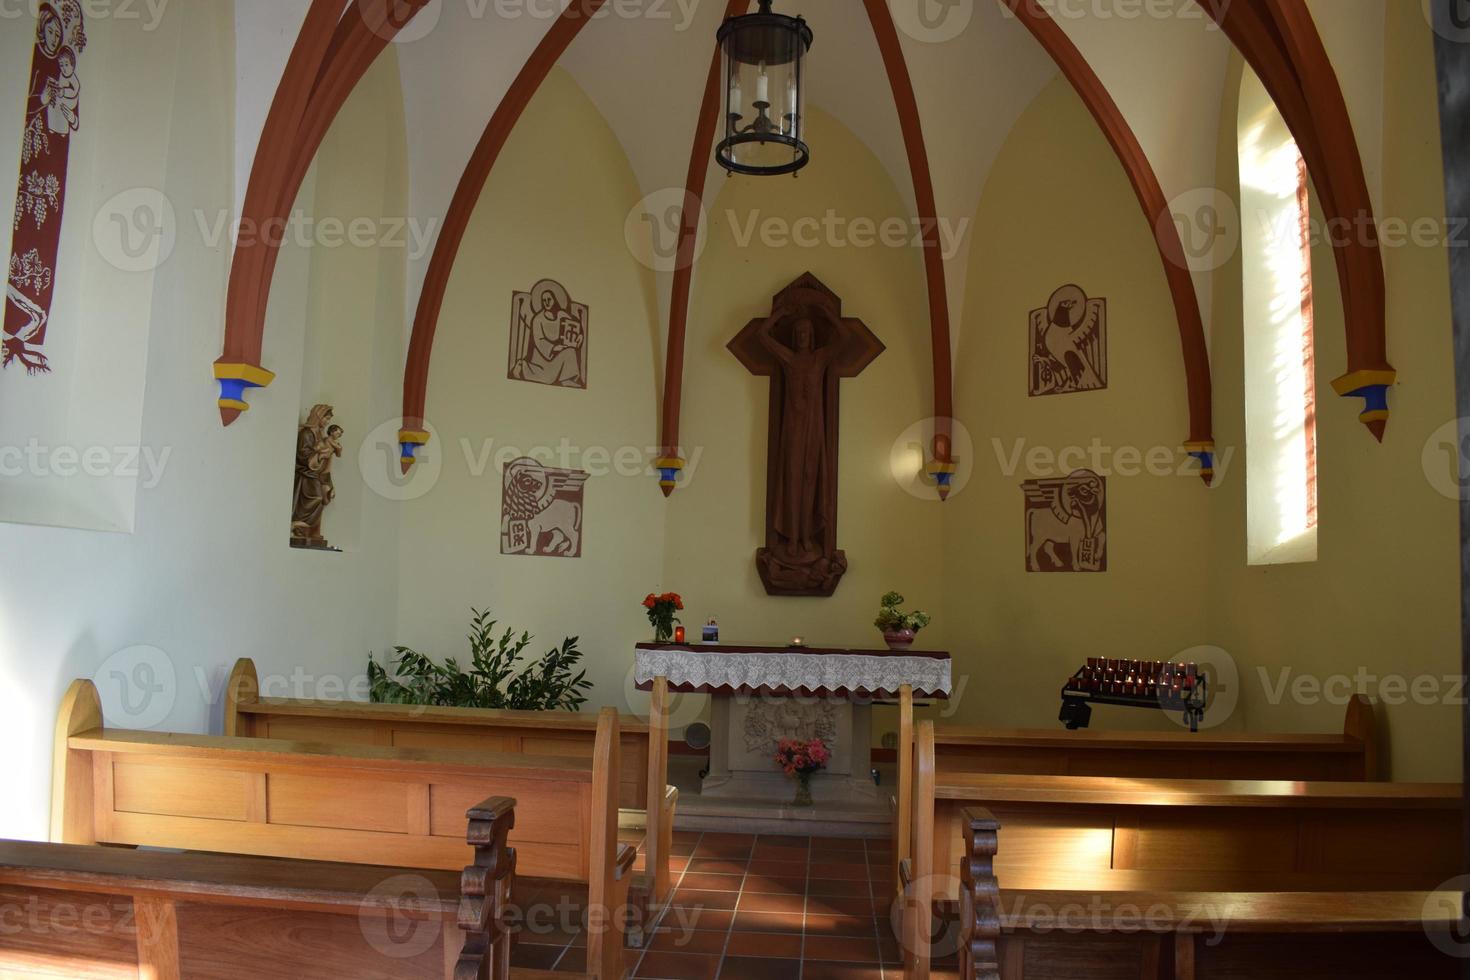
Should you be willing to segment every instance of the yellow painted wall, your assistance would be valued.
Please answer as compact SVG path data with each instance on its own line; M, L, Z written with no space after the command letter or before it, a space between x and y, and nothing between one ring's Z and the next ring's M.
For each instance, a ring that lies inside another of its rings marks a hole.
M537 635L536 655L571 635L580 635L590 678L599 686L591 704L623 704L623 684L632 667L632 645L649 631L638 601L661 583L663 501L655 478L644 471L648 449L656 440L657 376L653 355L658 321L651 272L636 263L623 241L624 220L642 196L615 136L570 75L558 68L538 91L501 155L474 215L450 280L436 337L426 414L436 436L424 454L438 454L439 475L425 493L402 504L399 641L424 653L467 659L464 637L472 605L497 611L504 622ZM586 483L583 556L578 560L500 555L502 451L513 457L549 452L545 459L558 466L564 438L572 468L604 471ZM574 301L589 305L589 388L583 392L506 379L512 294L552 277L565 285ZM616 459L635 454L634 472L619 475Z
M1329 384L1347 368L1341 302L1332 254L1319 244L1313 255L1316 318L1320 514L1319 559L1316 563L1252 568L1245 565L1245 467L1221 487L1212 506L1214 540L1211 578L1213 632L1241 664L1239 716L1251 730L1329 730L1341 722L1343 696L1360 688L1379 698L1393 777L1400 779L1454 779L1460 774L1458 682L1444 679L1458 673L1457 506L1430 482L1448 477L1448 456L1433 447L1435 432L1454 417L1446 252L1443 246L1406 244L1383 250L1387 278L1389 358L1399 371L1385 443L1379 447L1356 418L1362 402L1336 398ZM1442 217L1444 210L1431 31L1413 4L1389 4L1384 46L1382 222ZM1244 427L1239 257L1217 270L1212 359L1216 386L1216 433L1221 446L1240 445ZM1239 200L1234 135L1239 63L1222 111L1220 187ZM1307 687L1275 696L1284 678ZM1321 694L1312 687L1326 681L1335 685Z
M689 484L669 499L664 584L685 594L691 625L717 615L726 642L775 641L803 635L823 642L871 646L882 641L872 623L882 593L897 588L916 606L936 613L940 598L938 504L908 495L893 477L889 461L892 448L907 427L932 415L929 318L920 249L867 243L859 218L878 222L907 215L896 188L871 152L833 118L814 110L809 121L811 144L821 150L799 178L722 177L709 212L709 243L697 268L689 326L681 435L686 456L698 462ZM725 346L753 318L769 315L773 296L804 272L810 272L842 298L844 315L859 317L888 348L861 375L841 382L838 543L848 554L849 570L831 599L769 597L759 579L753 555L764 544L769 381L749 374ZM920 643L935 646L944 640L942 616Z
M966 304L967 324L956 360L957 415L974 440L974 467L968 481L944 506L944 616L958 672L972 675L954 720L992 726L1054 726L1063 682L1090 655L1167 660L1211 639L1204 630L1211 498L1192 463L1175 451L1189 435L1176 319L1149 226L1120 164L1068 82L1059 78L1044 89L1014 128L989 177L977 211ZM1084 465L1107 477L1109 571L1103 574L1047 574L1026 571L1022 481L1065 474ZM1108 301L1109 385L1105 391L1028 397L1029 314L1046 305L1054 289L1071 282ZM1098 728L1169 726L1158 714L1099 707L1092 722ZM1043 454L1075 450L1059 469ZM1094 442L1105 451L1091 464ZM1145 466L1157 446L1157 467Z

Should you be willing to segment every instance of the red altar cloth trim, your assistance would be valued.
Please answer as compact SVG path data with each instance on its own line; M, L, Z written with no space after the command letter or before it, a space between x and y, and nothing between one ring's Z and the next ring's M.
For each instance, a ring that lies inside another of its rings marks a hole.
M815 690L802 687L797 689L761 687L753 689L746 686L677 684L669 684L670 693L762 697L800 697L845 700L865 699L875 701L892 701L899 698L900 692L887 690L871 691L860 689L854 692L844 687L831 690L820 688ZM950 694L938 691L934 692L915 690L911 693L915 699L934 700L949 700ZM636 689L645 692L652 690L652 681L635 684Z
M747 645L686 643L637 643L636 648L641 650L744 654L750 653L840 655L879 657L917 657L930 659L951 660L951 654L947 651L871 649L814 647L808 646L790 646L782 644Z

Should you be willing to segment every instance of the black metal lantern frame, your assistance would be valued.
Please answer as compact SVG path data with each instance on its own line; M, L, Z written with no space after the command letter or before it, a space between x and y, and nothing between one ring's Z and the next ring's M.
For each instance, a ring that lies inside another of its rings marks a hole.
M760 12L727 19L717 34L725 65L725 133L716 150L716 161L729 172L753 175L778 175L797 172L810 162L810 149L804 141L804 64L814 36L802 17L772 13L772 0L760 0Z

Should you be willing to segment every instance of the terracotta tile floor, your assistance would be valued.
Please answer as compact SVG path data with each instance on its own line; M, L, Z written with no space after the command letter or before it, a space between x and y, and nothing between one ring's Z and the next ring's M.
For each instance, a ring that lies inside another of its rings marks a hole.
M889 920L891 844L886 840L836 839L680 832L675 835L673 865L677 886L673 901L642 950L627 950L628 976L641 980L894 980L901 975L899 952ZM526 931L513 949L512 965L580 973L585 969L585 938L570 932Z

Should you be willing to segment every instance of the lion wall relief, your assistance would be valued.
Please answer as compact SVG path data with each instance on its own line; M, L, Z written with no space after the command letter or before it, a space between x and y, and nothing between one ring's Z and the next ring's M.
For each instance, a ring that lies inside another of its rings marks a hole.
M1106 572L1107 565L1106 479L1089 470L1078 470L1064 478L1034 480L1023 483L1027 569L1032 572Z
M582 555L584 504L584 488L589 474L579 471L546 467L534 459L522 458L507 464L503 476L501 554L578 558Z

